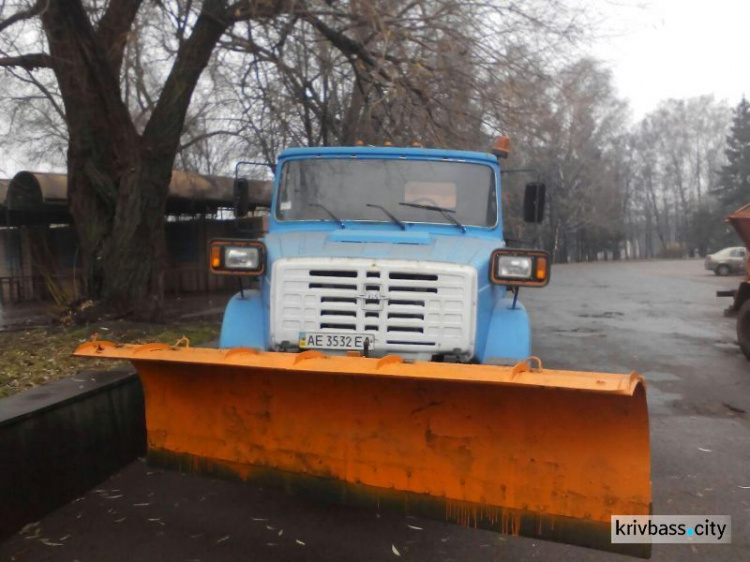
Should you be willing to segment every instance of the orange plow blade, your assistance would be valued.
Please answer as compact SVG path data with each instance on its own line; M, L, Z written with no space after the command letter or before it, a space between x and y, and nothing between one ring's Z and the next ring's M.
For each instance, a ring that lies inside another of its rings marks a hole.
M178 347L159 344L136 346L97 341L81 345L74 355L132 361L145 388L149 462L187 470L282 486L292 491L339 503L398 508L412 514L513 534L648 557L650 545L610 543L610 515L649 515L651 499L648 419L644 383L641 376L544 370L525 361L513 367L418 362L407 363L393 356L378 359L324 355L313 350L298 354L265 352L242 348L227 350Z

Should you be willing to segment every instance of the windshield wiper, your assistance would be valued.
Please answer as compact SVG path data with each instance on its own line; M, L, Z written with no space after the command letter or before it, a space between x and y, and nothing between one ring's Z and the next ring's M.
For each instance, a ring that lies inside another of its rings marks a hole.
M367 207L377 208L381 210L396 224L403 230L406 230L406 225L396 217L384 207L380 205L374 204L366 204Z
M318 207L322 209L336 222L340 225L342 229L345 229L345 225L343 221L339 218L325 206L321 204L317 203L312 203L308 206L314 207Z
M447 209L442 207L431 205L426 205L411 203L404 202L400 202L399 205L415 208L428 210L435 211L440 213L447 219L462 230L463 233L466 233L466 227L453 217L450 213L455 213L455 210Z

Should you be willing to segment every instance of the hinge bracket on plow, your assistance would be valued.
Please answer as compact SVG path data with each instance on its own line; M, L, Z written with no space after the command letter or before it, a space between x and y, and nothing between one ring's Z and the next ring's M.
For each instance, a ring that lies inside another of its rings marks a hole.
M511 375L514 377L522 373L527 372L542 372L543 370L542 362L540 358L535 356L530 356L524 360L519 362L511 368ZM528 362L535 362L537 367L532 367Z

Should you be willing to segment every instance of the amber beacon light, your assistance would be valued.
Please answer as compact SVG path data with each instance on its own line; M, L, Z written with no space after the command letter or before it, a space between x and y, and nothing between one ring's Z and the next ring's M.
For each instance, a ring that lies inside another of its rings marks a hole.
M508 158L510 151L510 138L504 135L500 135L495 141L493 145L492 152L498 159L503 159Z

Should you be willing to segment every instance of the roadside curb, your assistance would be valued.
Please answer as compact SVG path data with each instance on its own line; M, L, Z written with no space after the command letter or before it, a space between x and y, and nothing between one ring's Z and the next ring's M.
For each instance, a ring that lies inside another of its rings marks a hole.
M0 541L32 522L78 497L145 453L146 439L143 391L137 375L128 369L107 371L87 371L0 400L0 530Z

